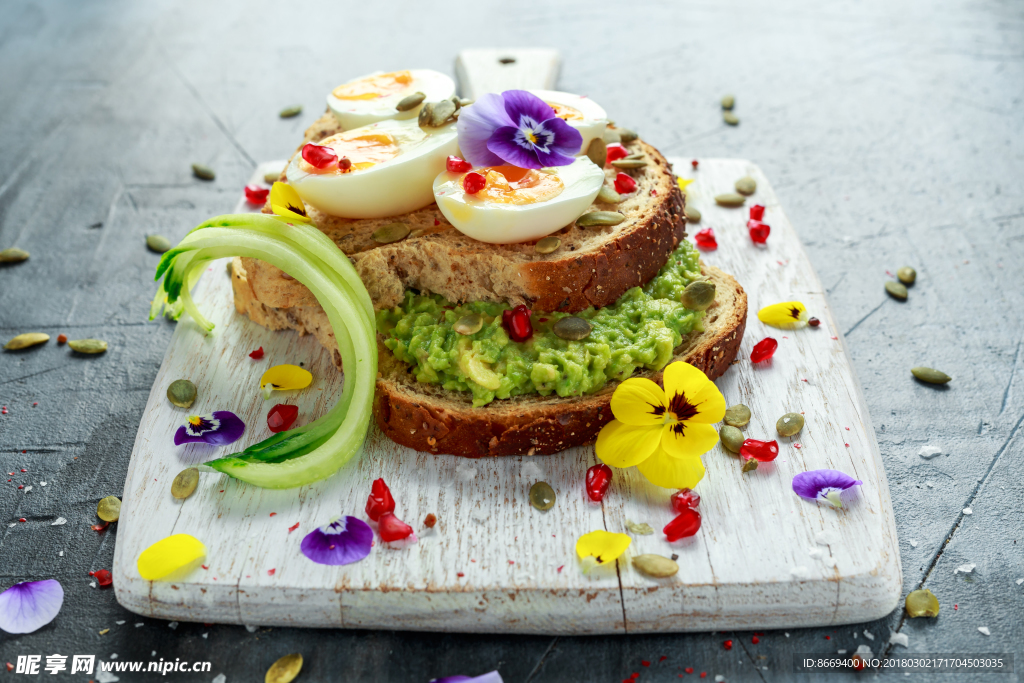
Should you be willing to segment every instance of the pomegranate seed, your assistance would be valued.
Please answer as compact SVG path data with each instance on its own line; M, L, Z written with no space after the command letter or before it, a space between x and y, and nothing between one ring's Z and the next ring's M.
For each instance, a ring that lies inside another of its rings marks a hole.
M378 521L382 514L393 512L395 508L395 502L388 487L382 478L378 478L372 483L371 490L365 509L367 516L374 521Z
M469 172L463 179L462 184L464 189L467 194L475 194L481 191L486 185L486 179L482 174L475 172Z
M685 673L688 674L693 674L694 670L693 667L686 667L688 668L684 669Z
M256 185L251 184L245 186L244 190L247 201L253 204L263 204L266 200L270 190Z
M777 441L764 441L753 439L746 439L741 447L740 456L746 459L752 458L760 462L769 462L774 460L777 456L779 451Z
M607 151L606 164L610 164L614 161L626 157L629 153L621 143L614 143L607 145Z
M446 160L446 170L453 173L463 173L472 170L472 164L466 160L455 155L449 155Z
M699 164L698 160L695 159L691 161L691 164L693 169L697 169ZM688 671L688 673L692 673L692 671Z
M462 572L457 572L457 577L461 578L465 576L466 575Z
M276 572L276 568L272 568L267 571L267 573L269 576L273 576Z
M307 143L302 149L302 158L312 166L319 169L324 169L337 162L338 158L336 154L329 148L311 143Z
M765 244L770 234L770 226L762 221L751 219L747 224L751 240L757 244Z
M725 650L731 650L733 646L733 641L730 639L724 641L723 646Z
M27 520L26 518L22 517L23 518L19 518L19 522L20 522L24 523L28 521Z
M602 500L608 489L613 475L611 468L604 464L598 464L589 468L586 473L586 483L585 485L588 496L592 501L599 502Z
M502 316L502 324L512 341L523 342L529 339L533 333L532 325L530 320L531 310L524 305L520 304L513 309L503 311Z
M694 237L695 242L698 247L707 250L713 250L717 249L717 243L713 228L708 227L697 232Z
M752 639L752 643L754 644L758 644L760 641L758 637L757 636L753 636Z
M651 664L651 662L646 660L642 660L641 663L641 665L645 667L649 667Z
M94 575L97 581L97 582L100 587L106 587L112 585L112 576L110 571L105 569L95 571Z
M685 488L673 493L670 499L671 505L674 510L681 513L688 509L696 509L700 501L700 496L691 489Z
M761 205L754 205L750 207L749 214L750 219L753 220L759 221L763 219L763 215L765 210L765 206Z
M820 320L815 317L812 317L807 320L809 326L812 327L816 328L820 326Z
M288 533L291 533L296 530L300 526L300 522L296 522L295 524L288 528Z
M619 194L627 194L636 190L637 183L634 179L625 173L619 172L616 176L614 183L615 189Z
M68 338L65 334L59 334L57 338L57 340L58 344L62 344L66 343Z
M413 533L412 527L406 524L396 517L393 512L385 512L379 516L378 522L380 535L383 541L390 542L405 539Z
M674 519L665 526L663 530L669 542L673 542L681 538L693 536L699 529L701 525L701 515L695 510L691 508L686 508Z
M770 337L766 337L755 345L751 352L750 357L751 362L758 363L768 360L773 356L778 346L777 340Z
M264 351L261 345L257 350L250 353L249 356L250 358L258 360L264 358Z
M274 433L278 433L290 429L298 415L298 407L294 405L282 404L277 404L268 412L267 419L268 428Z
M351 168L352 164L351 160L346 157L342 157L338 162L339 169L343 171L347 171Z

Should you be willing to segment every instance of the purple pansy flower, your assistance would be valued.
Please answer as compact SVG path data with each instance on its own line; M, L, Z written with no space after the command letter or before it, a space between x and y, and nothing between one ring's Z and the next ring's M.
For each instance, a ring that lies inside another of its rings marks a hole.
M231 411L216 411L209 415L195 415L189 416L185 424L179 427L175 434L174 445L180 445L185 443L202 442L218 446L231 444L241 437L245 428L244 422Z
M0 594L0 630L14 634L31 633L48 624L55 618L62 606L64 598L64 592L60 583L53 579L30 582L16 583Z
M451 676L435 679L431 679L430 683L503 683L503 680L497 670L475 677L470 677L462 675Z
M360 519L350 516L345 516L307 534L301 543L301 552L309 559L319 564L334 565L344 565L362 560L369 554L373 540L373 533L370 527Z
M841 496L842 492L854 486L863 484L860 480L856 480L842 472L830 469L822 469L799 473L794 477L792 485L794 492L802 497L815 500L823 500L837 507L842 507Z
M582 134L557 116L553 109L538 97L524 90L510 90L500 94L485 94L463 110L457 124L459 146L466 159L476 166L495 166L508 164L522 168L535 169L572 164L582 145Z

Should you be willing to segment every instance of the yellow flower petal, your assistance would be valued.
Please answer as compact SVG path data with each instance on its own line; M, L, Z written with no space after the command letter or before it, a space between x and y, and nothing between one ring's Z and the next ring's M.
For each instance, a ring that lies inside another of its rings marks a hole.
M581 560L588 557L594 557L599 565L612 562L624 553L631 543L631 539L628 535L600 530L596 530L580 537L577 542L576 547L577 554Z
M626 424L636 426L644 426L661 425L664 421L664 414L667 404L664 391L653 381L643 378L631 378L626 380L616 388L611 400L611 409L616 419Z
M306 388L312 382L312 374L304 369L294 365L282 364L270 368L261 376L260 385L264 393L265 398L269 398L270 392L274 390L286 391Z
M271 206L274 213L286 218L303 222L310 222L306 209L297 191L287 183L275 182L271 187L270 198Z
M704 476L705 470L700 457L675 458L660 449L638 466L639 471L652 483L660 487L677 489L686 488L694 488Z
M137 569L144 580L152 581L183 576L202 564L206 556L206 548L202 542L188 534L176 534L154 543L141 553L137 560Z
M657 449L661 440L661 426L638 426L628 425L613 419L599 433L595 446L595 451L599 459L611 466L619 468L631 467L641 462Z
M681 191L686 192L686 187L696 181L695 179L691 179L677 178L677 183Z
M708 424L716 423L723 420L726 408L725 399L714 383L699 369L685 362L675 362L666 367L663 380L670 410L675 414L677 419Z
M719 439L717 430L711 425L688 421L681 424L673 424L667 425L662 429L661 448L669 455L676 458L696 458L712 449L717 443ZM678 428L682 427L681 434Z
M798 325L806 319L806 309L803 303L798 301L790 301L770 305L760 309L758 313L759 320L768 325L784 329L790 328Z

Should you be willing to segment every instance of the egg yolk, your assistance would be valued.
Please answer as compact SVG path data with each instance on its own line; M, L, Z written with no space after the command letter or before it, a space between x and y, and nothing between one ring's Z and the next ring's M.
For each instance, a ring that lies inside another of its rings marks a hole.
M524 205L547 201L559 195L564 190L564 185L556 173L542 170L527 169L511 166L499 166L476 170L485 176L486 184L484 188L474 195L468 195L484 201L507 204Z
M303 161L301 163L302 169L308 173L320 175L327 174L344 174L368 168L395 158L401 152L401 146L393 136L383 132L367 132L356 129L338 134L324 139L318 144L330 148L340 160L346 157L351 164L346 168L342 168L335 162L324 168L317 168Z
M581 112L574 108L566 105L550 102L545 102L554 110L556 117L557 117L567 121L574 120L584 120L584 117Z
M333 95L337 98L343 100L372 100L400 93L407 89L413 81L410 71L405 70L371 76L339 86L333 90Z

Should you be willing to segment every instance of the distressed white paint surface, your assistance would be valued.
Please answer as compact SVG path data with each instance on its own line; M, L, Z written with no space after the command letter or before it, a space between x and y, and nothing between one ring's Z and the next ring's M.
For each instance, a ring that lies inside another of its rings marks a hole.
M560 63L560 56L557 50L542 48L496 48L463 50L458 54L455 66L462 96L474 99L487 92L500 92L511 89L555 89Z
M891 502L875 438L848 357L829 312L821 286L760 169L747 161L706 159L694 173L687 160L676 160L677 171L698 180L690 186L691 203L703 212L703 222L690 230L714 226L720 247L704 260L735 274L750 296L750 314L739 360L717 383L729 403L745 402L753 411L747 437L775 439L774 421L787 411L805 412L806 426L796 438L781 438L779 459L744 476L738 460L717 447L703 457L708 474L698 487L704 524L696 536L670 545L659 531L672 517L667 491L650 485L635 471L618 471L602 505L589 502L583 488L585 470L596 462L592 448L577 448L557 455L473 460L420 453L396 445L372 427L362 456L328 481L288 492L263 490L219 475L203 474L197 492L183 503L170 496L170 483L180 469L242 448L270 435L264 416L275 402L298 404L302 423L323 414L340 393L341 378L316 340L289 332L270 332L235 312L223 262L213 266L196 287L196 301L218 328L208 338L187 318L178 325L145 410L128 471L114 563L117 598L127 608L144 615L179 620L270 625L570 634L792 627L867 621L892 611L900 595L901 575ZM400 549L378 543L364 561L342 568L313 564L299 553L299 542L311 529L345 513L361 517L372 479L383 476L395 494L398 516L414 526L420 542ZM652 579L638 573L626 558L587 577L579 571L573 547L578 536L598 528L625 533L625 519L648 523L660 533L636 537L627 555L678 553L681 572L670 579ZM166 401L166 386L176 378L191 378L200 389L194 412L230 409L249 425L236 449L172 445L173 433L187 413ZM173 533L191 533L208 546L206 567L175 583L142 581L134 562L143 548ZM800 499L791 492L791 478L801 470L837 468L865 481L851 505L839 511ZM763 203L772 232L766 248L753 246L744 227L748 210L716 207L712 196L732 189L733 180L748 173L758 180L758 191L746 204ZM272 364L304 362L316 378L310 388L262 401L258 377ZM755 316L760 306L790 299L801 299L822 326L784 332L764 327ZM528 506L529 487L543 478L559 495L554 509L542 513ZM752 345L767 335L779 340L773 361L753 368L748 359ZM439 519L434 531L426 532L421 522L431 512ZM247 354L262 345L265 359L252 361Z

